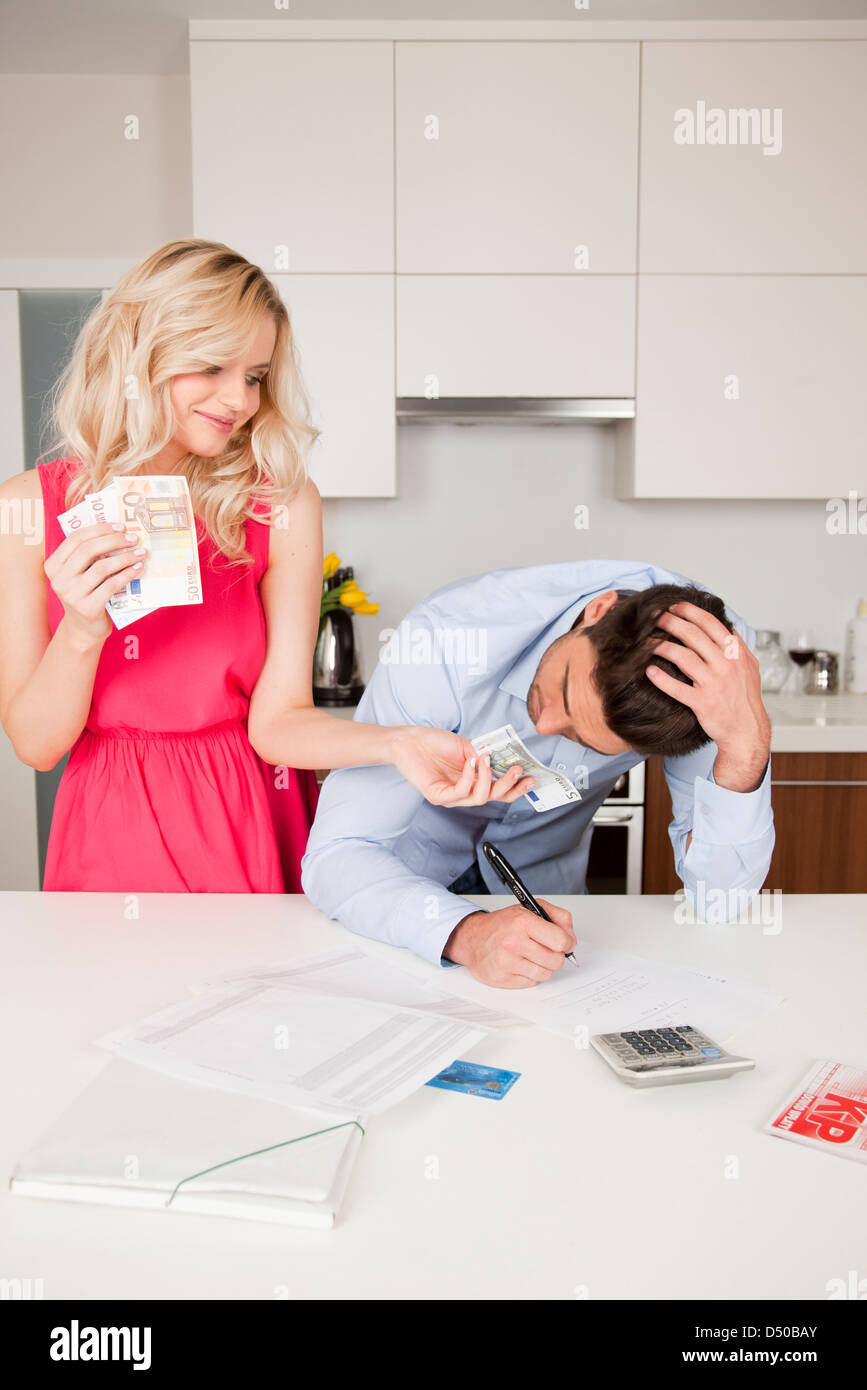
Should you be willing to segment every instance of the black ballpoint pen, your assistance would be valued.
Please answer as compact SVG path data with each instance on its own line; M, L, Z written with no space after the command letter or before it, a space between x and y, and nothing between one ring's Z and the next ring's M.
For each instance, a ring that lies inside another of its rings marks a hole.
M525 886L516 872L497 848L490 841L483 841L482 848L489 863L503 883L514 895L522 906L549 922L554 922ZM579 968L573 953L569 952L565 956Z

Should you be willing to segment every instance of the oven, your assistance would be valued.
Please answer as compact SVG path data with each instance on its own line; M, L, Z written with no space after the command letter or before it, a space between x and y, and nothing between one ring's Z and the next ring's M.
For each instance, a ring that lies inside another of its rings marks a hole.
M644 821L645 765L643 761L621 775L592 819L592 836L587 869L587 891L592 894L641 894L642 888Z

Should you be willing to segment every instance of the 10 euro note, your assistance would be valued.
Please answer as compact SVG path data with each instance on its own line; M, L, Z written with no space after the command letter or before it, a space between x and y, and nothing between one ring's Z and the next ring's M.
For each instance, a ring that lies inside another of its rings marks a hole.
M109 600L110 615L134 613L139 616L146 611L161 607L198 604L203 602L195 518L186 477L178 474L166 476L147 475L116 478L113 484L117 494L118 518L130 533L136 533L146 552L141 575Z
M58 521L65 536L68 537L84 527L103 522L110 522L118 519L119 507L116 494L112 485L98 493L87 495L82 501L58 516ZM120 613L113 612L109 602L104 606L116 628L122 629L146 614L150 609ZM119 552L107 551L111 555Z
M507 725L472 739L472 743L478 754L489 753L491 761L491 774L493 781L505 775L514 764L519 763L524 769L524 774L534 778L534 786L524 794L536 812L543 812L568 803L581 801L580 793L570 780L562 774L541 764L532 755L511 725Z
M86 495L85 502L90 505L93 522L98 523L114 523L120 519L120 503L118 493L113 482L99 492ZM105 606L111 620L118 629L122 629L149 613L152 609L134 609L124 612L113 611L110 600Z

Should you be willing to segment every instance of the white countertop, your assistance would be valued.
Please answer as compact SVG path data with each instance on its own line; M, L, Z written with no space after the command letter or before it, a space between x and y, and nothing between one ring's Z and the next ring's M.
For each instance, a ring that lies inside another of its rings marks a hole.
M583 1285L589 1298L827 1299L826 1283L865 1266L864 1165L765 1135L759 1128L817 1057L867 1064L867 896L785 897L778 934L763 935L761 925L678 926L670 897L556 898L573 911L579 937L764 983L788 999L730 1044L758 1061L756 1070L728 1080L642 1091L624 1087L596 1054L537 1028L505 1030L474 1047L471 1058L523 1073L512 1092L497 1104L426 1087L369 1124L336 1228L318 1232L217 1218L47 1202L0 1192L0 1239L4 1277L42 1277L45 1298L271 1299L279 1287L291 1298L520 1298L572 1300ZM218 973L340 943L349 935L299 896L141 895L139 920L128 920L119 894L0 894L1 1010L5 1064L2 1070L0 1161L5 1175L110 1057L90 1039L187 995L187 985ZM367 942L370 949L422 974L436 969L397 949Z
M763 699L772 724L771 752L852 752L867 751L867 695L841 694L826 696L796 694L764 694Z

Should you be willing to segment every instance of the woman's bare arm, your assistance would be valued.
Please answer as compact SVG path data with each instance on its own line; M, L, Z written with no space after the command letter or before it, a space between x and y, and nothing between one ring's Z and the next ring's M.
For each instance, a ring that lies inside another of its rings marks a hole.
M38 770L50 770L71 747L85 726L100 652L111 625L103 606L111 593L124 586L131 572L127 553L110 561L98 558L107 548L132 548L109 524L85 528L58 548L45 564L43 531L16 525L16 518L42 512L41 488L35 469L0 484L0 610L0 720L19 760ZM48 627L48 569L66 611L52 638Z
M312 701L312 664L319 623L323 567L321 500L315 484L310 480L288 508L288 527L271 527L269 563L259 587L266 619L267 641L265 662L251 699L248 732L252 745L266 762L300 769L329 768L385 763L394 764L434 805L480 805L491 799L513 801L531 786L518 766L492 784L489 761L478 759L470 742L447 730L424 726L386 726L346 720L315 708Z

